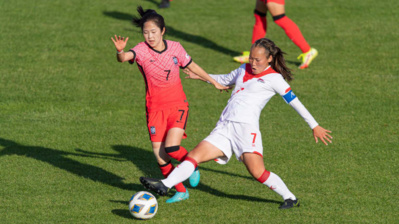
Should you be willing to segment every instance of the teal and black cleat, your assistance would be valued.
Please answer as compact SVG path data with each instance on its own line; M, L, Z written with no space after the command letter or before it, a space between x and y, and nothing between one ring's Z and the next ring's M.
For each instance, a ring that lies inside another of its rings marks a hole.
M198 169L198 167L197 167L194 172L193 172L189 178L189 182L191 186L192 187L197 187L200 181L200 173Z
M280 205L279 209L287 209L295 207L299 207L300 205L299 201L298 199L294 200L290 199L286 199L282 205L281 203L281 207Z
M186 188L186 192L176 192L176 193L173 197L166 200L166 203L173 203L185 200L189 198L189 193L187 189Z

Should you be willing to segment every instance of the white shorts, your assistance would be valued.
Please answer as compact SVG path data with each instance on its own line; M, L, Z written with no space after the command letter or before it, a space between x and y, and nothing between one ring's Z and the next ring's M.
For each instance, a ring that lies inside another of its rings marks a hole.
M215 146L223 152L225 156L214 160L220 164L226 164L230 159L233 153L235 154L238 161L241 161L240 157L244 153L248 152L258 154L263 157L263 151L262 140L260 131L258 127L250 124L233 122L229 121L222 122L218 122L217 125L210 134L209 136L204 139L206 141L210 143Z

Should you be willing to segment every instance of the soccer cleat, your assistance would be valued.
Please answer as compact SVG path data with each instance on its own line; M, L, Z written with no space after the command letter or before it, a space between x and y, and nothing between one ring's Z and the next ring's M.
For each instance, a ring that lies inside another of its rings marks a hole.
M288 200L285 200L283 204L280 205L279 209L287 209L295 207L299 207L300 205L300 204L298 200L299 199L294 200L290 199L286 199Z
M186 188L186 192L176 192L176 193L173 197L166 200L166 203L173 203L185 200L189 198L189 194L187 189Z
M234 57L233 58L234 61L241 63L249 63L249 56L250 52L249 51L245 51L241 53L243 54L242 55Z
M170 1L168 0L162 0L158 7L161 8L169 8L170 6Z
M197 187L200 181L200 173L198 169L198 167L197 167L194 172L193 172L189 178L189 182L191 186L192 187Z
M299 55L297 59L301 60L302 57L302 63L299 67L299 69L303 69L307 68L314 59L318 55L318 51L316 49L312 48L307 52Z
M144 177L140 177L140 181L145 188L149 190L151 190L155 192L159 195L161 196L165 196L168 194L169 188L167 187L158 179Z

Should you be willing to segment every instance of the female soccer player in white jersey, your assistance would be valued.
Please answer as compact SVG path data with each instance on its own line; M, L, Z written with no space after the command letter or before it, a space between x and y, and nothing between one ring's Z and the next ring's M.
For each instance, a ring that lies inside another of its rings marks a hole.
M155 11L150 9L145 11L140 5L137 9L140 15L140 18L135 17L132 22L137 26L141 28L145 42L141 42L127 52L124 52L128 39L120 36L115 35L115 39L111 38L117 50L117 61L124 62L136 63L145 80L146 88L146 105L147 125L153 150L162 174L166 177L171 173L174 168L170 158L173 158L179 161L183 161L187 154L187 150L180 145L182 138L186 138L185 130L188 116L188 103L180 79L180 68L188 68L206 80L212 83L218 89L222 90L229 88L219 84L206 73L202 68L192 61L191 57L186 52L180 43L163 39L163 36L166 32L164 18ZM188 191L182 183L176 183L175 186L177 193L165 202L172 203L188 199L189 195ZM194 187L198 184L200 176L197 169L190 178L190 184Z
M187 155L185 160L166 179L160 180L144 177L140 178L141 183L148 189L152 190L161 195L166 195L170 187L187 179L200 163L215 160L221 164L227 163L234 152L237 159L243 162L251 175L260 182L282 196L284 202L279 208L285 209L299 206L299 201L278 175L265 169L263 161L263 151L261 135L259 128L259 119L261 111L270 99L277 93L303 117L313 131L313 135L316 142L320 139L326 146L331 140L330 131L321 127L295 95L286 81L292 80L290 71L285 64L282 51L269 39L263 38L258 40L252 45L250 53L249 64L243 64L237 69L226 75L209 75L220 84L228 86L235 85L234 90L214 130ZM193 71L186 71L188 78L205 80Z

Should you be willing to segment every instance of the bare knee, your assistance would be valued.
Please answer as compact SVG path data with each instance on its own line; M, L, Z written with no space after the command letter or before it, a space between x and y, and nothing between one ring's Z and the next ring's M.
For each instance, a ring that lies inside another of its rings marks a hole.
M272 3L267 3L267 9L270 13L272 16L276 16L281 14L285 14L285 6L280 4L271 2Z
M167 153L166 153L164 148L165 148L163 143L159 142L152 142L152 146L154 155L155 156L158 163L159 164L161 165L170 162L170 158Z
M265 168L262 156L254 153L243 153L242 157L241 157L249 173L256 179L257 179L260 177L261 177L265 170Z

